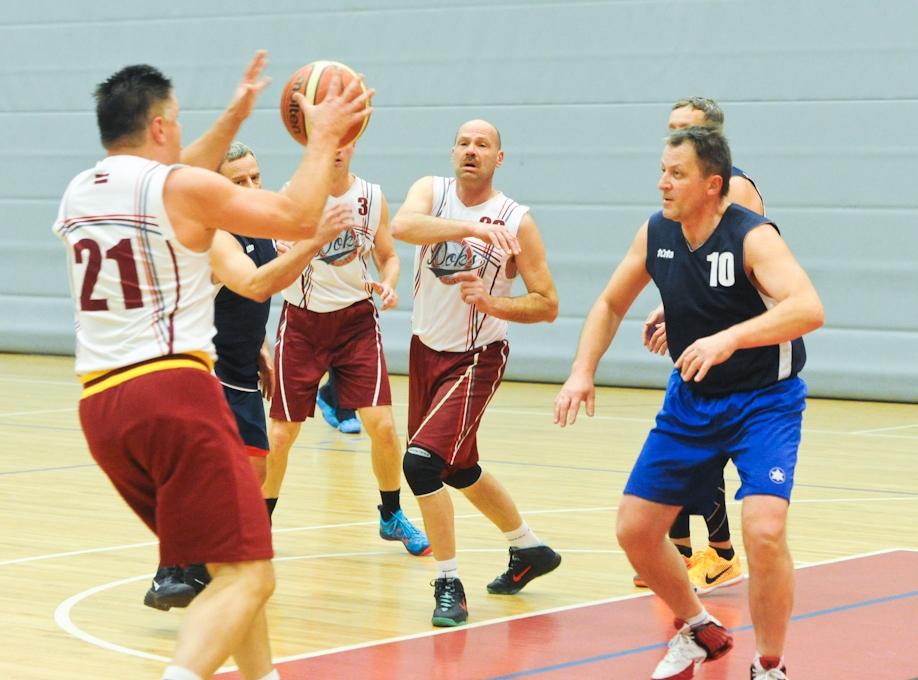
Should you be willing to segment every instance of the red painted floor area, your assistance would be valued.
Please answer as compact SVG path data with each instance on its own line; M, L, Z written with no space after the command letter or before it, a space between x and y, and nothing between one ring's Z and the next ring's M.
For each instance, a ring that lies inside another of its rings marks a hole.
M277 666L284 680L318 679L375 680L470 680L499 678L590 679L648 679L673 632L670 613L656 596L644 596L590 605L404 640L378 644L281 663ZM786 655L789 676L795 680L813 680L856 677L877 680L906 680L918 676L918 552L897 551L798 569L796 598ZM705 665L696 678L707 680L747 678L754 647L745 582L704 597L706 607L735 633L735 649L722 659ZM228 680L239 676L233 673L219 676Z

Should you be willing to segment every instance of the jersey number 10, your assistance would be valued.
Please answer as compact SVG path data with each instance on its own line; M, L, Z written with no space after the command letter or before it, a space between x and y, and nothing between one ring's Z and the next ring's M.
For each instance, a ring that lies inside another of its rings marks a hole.
M733 286L735 282L734 263L734 259L733 252L713 252L707 256L706 260L711 263L709 282L710 287L716 287L720 286L727 287Z

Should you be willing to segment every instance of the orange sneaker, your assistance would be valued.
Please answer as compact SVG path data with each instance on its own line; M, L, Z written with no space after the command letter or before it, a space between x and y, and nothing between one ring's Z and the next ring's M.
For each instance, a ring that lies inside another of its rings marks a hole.
M691 568L689 570L689 579L696 593L700 595L705 594L722 587L738 584L743 578L739 556L736 553L730 561L719 556L713 548L709 546L705 550L697 552L693 555Z
M647 583L641 578L639 574L635 574L633 577L633 585L638 588L648 588ZM685 563L686 569L690 570L692 566L692 562L693 558L688 558L683 555L682 557Z

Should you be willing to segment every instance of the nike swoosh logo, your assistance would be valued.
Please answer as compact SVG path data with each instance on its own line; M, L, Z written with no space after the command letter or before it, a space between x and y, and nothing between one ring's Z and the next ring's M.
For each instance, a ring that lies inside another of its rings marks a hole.
M519 582L525 575L527 573L531 570L532 566L530 565L523 570L518 574L510 576L513 582Z
M714 576L713 578L707 575L705 577L706 583L709 585L713 584L715 581L728 571L733 566L731 565Z
M154 591L158 591L160 587L160 585L155 581L154 580L152 584Z

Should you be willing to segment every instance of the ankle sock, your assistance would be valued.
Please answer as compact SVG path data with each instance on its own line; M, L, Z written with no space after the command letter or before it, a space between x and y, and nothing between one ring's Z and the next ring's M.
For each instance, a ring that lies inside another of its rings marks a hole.
M524 521L517 529L503 533L509 542L511 547L520 548L527 548L539 546L541 542Z
M458 578L458 563L456 558L448 560L436 562L437 568L437 578Z

